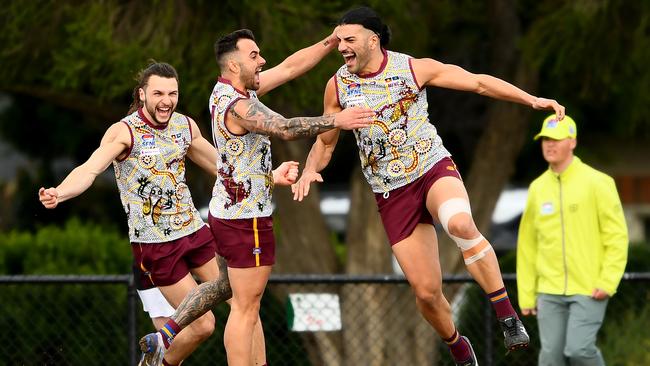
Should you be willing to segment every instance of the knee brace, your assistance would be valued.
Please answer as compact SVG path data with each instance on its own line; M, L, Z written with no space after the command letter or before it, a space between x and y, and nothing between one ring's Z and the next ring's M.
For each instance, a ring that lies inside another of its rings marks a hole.
M445 231L454 242L455 242L462 252L465 264L471 264L485 256L485 253L490 250L491 246L487 240L480 234L476 238L470 239L466 239L455 236L451 234L448 227L450 219L454 216L460 213L466 213L471 217L472 215L470 205L467 199L460 198L452 198L442 203L438 210L438 218Z

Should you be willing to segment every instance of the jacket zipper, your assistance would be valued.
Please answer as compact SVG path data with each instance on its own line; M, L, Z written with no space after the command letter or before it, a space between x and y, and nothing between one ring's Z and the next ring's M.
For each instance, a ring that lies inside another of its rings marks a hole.
M557 180L558 179L559 186L560 204L559 202L560 208L561 234L562 236L562 248L564 271L564 290L563 294L566 295L568 286L568 272L566 256L565 235L564 223L563 210L563 206L562 183L561 178L558 174Z

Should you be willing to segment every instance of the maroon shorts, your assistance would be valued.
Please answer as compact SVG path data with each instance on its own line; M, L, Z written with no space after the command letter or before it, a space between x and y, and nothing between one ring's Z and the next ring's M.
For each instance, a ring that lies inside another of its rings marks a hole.
M275 264L275 241L273 233L273 223L271 217L264 217L244 219L220 219L209 215L208 220L210 227L215 238L218 254L226 259L227 266L233 268L247 268L263 266L269 266Z
M414 181L406 185L393 190L389 192L388 198L384 198L383 193L374 193L382 221L389 240L390 244L393 245L410 236L418 223L433 224L433 219L426 207L426 197L431 186L439 179L446 176L450 176L461 179L460 175L453 160L449 157L445 157L437 163L421 177Z
M134 275L139 276L136 280L139 289L146 289L161 286L168 286L176 283L188 274L192 268L199 267L215 257L216 245L212 234L207 226L204 226L196 232L172 241L157 243L132 243L132 249L134 257Z

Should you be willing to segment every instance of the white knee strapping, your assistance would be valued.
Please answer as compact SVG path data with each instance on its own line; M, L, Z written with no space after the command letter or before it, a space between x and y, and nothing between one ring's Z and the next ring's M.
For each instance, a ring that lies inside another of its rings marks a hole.
M452 198L442 203L438 209L438 217L445 231L449 234L448 225L449 221L451 217L459 213L468 213L471 217L471 208L468 200L461 198Z
M463 253L464 260L466 264L470 264L482 258L491 247L484 237L479 233L478 237L471 239L464 239L451 234L448 227L449 221L454 215L461 213L467 213L471 218L471 208L468 200L461 198L452 198L442 203L438 210L438 217L442 226L449 236L457 245Z

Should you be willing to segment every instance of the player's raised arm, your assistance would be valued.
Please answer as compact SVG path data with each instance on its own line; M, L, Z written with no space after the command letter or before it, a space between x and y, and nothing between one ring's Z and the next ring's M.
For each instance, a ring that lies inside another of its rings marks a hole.
M330 161L340 133L340 129L333 129L317 136L316 140L311 149L307 158L305 167L300 178L297 183L292 185L292 191L294 194L294 200L302 201L303 198L308 195L311 182L323 182L322 176L318 173L327 166ZM324 96L324 114L336 113L342 110L336 97L336 92L334 78L331 78L327 83Z
M412 59L412 66L416 77L421 86L434 86L451 89L465 91L470 91L493 98L514 102L526 105L539 110L553 110L560 120L564 117L565 108L556 101L551 99L536 97L503 80L487 74L475 74L467 71L457 65L449 64L445 64L433 59L428 58Z
M97 176L107 169L113 160L127 153L131 146L131 137L127 126L123 122L119 122L112 125L106 132L99 146L92 154L86 162L72 170L66 178L56 188L52 187L48 188L41 187L39 190L39 199L46 208L51 209L55 208L59 203L79 195L89 188L92 184Z
M298 77L311 69L327 55L331 51L337 47L339 41L334 32L324 39L308 47L302 49L294 53L288 57L281 63L274 67L260 73L260 86L256 93L260 96L283 84Z

